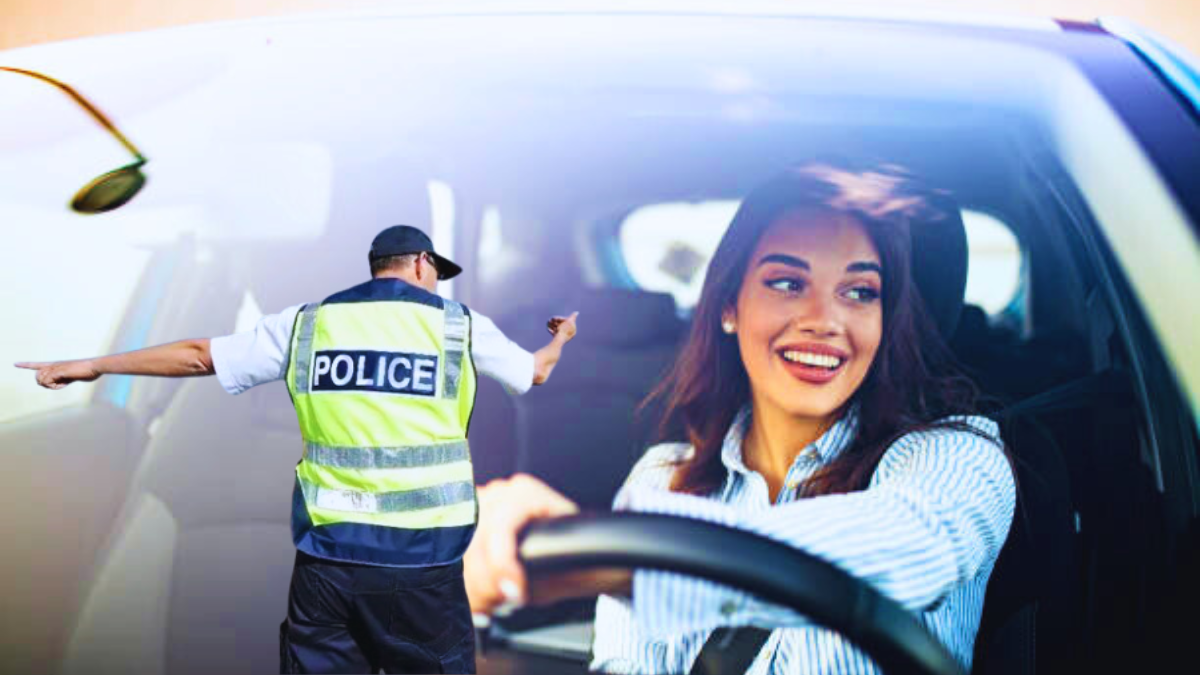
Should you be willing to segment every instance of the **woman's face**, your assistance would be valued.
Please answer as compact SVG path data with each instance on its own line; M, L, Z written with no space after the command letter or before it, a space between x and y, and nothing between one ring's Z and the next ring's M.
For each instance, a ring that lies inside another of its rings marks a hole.
M794 417L825 421L842 408L862 383L878 351L882 332L882 282L880 257L860 223L852 216L815 210L789 212L769 226L750 259L734 308L727 309L722 319L734 325L744 367L747 371L756 412L766 405Z

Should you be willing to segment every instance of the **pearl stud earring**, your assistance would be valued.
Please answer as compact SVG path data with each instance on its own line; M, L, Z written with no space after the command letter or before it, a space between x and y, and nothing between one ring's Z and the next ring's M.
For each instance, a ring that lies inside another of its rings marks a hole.
M735 325L733 321L729 319L727 319L722 322L722 327L723 331L727 334L733 334L735 331Z

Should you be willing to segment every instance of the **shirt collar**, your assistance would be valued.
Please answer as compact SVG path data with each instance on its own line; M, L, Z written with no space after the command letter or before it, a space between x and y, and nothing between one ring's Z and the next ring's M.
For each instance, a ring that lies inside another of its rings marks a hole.
M815 450L822 466L833 460L853 441L859 426L859 413L857 404L854 404L823 434L814 442L798 453L796 462L800 460L808 449ZM750 473L744 462L743 445L751 420L751 407L748 403L736 415L724 439L721 452L721 460L730 472Z

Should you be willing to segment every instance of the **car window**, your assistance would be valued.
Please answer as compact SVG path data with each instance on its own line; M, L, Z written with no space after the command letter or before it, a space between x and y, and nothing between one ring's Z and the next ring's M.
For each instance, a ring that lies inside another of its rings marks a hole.
M689 313L698 301L705 271L721 237L737 209L739 202L732 200L660 203L633 209L619 224L616 244L622 269L612 271L619 282L646 290L672 294L681 313ZM1022 295L1024 264L1022 250L1012 230L995 217L975 210L963 210L963 217L969 247L969 268L965 298L967 303L977 305L992 317L1004 313L1023 316Z
M965 301L979 306L992 317L1006 311L1023 315L1025 309L1019 305L1023 296L1019 293L1024 285L1024 259L1019 242L1011 229L995 217L978 211L964 210L962 214L968 243L968 272Z
M4 352L9 362L52 360L90 356L108 351L133 300L138 283L152 256L150 249L136 244L82 216L67 215L59 219L44 219L30 213L19 216L14 208L2 208L5 223L22 223L19 246L0 246L0 264L10 279L21 280L20 286L6 289L7 325L21 328L5 331ZM0 369L0 423L87 402L93 391L95 383L74 385L58 392L32 386L33 372L9 367Z
M740 204L733 200L714 200L705 202L651 204L634 209L621 223L618 230L618 244L626 273L634 285L645 290L672 293L681 312L690 312L698 301L707 266L721 238Z
M446 258L455 260L455 239L454 235L455 207L454 191L448 183L438 180L430 180L427 184L430 207L430 233L435 249ZM454 280L444 280L439 283L438 291L443 297L455 298Z

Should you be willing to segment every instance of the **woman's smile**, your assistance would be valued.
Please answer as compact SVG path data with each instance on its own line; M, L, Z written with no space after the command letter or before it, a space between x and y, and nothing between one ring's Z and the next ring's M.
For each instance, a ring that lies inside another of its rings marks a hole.
M825 384L836 378L851 357L846 351L827 345L816 343L791 343L775 349L776 353L783 362L783 367L793 376L802 381L812 384Z

